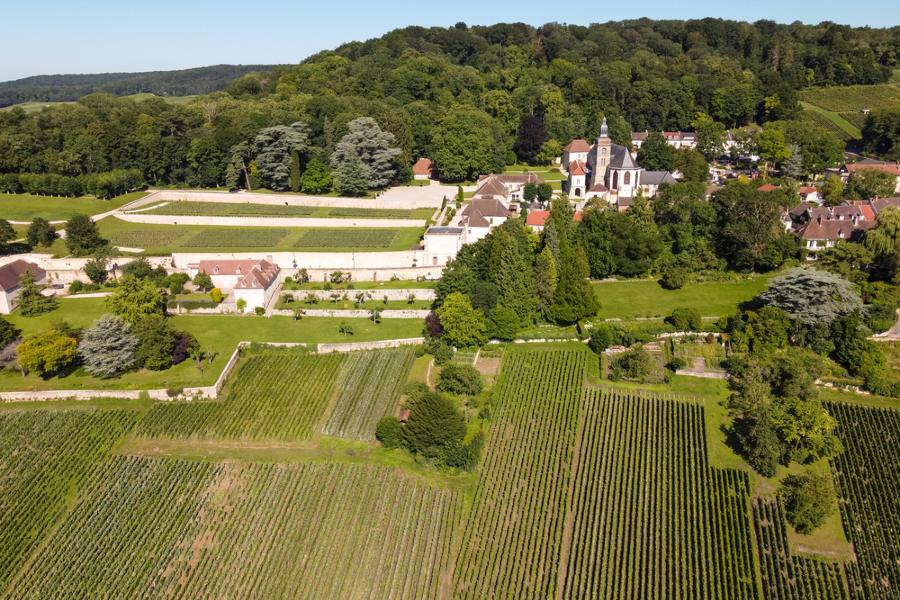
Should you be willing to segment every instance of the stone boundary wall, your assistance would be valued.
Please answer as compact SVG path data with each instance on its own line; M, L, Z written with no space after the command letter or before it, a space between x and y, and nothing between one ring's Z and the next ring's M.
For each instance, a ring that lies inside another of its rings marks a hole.
M416 346L424 343L425 339L423 336L418 338L413 338L364 342L336 343L318 344L317 351L320 354L326 354L338 352L351 352L355 351L394 348L405 346Z
M371 314L370 310L366 309L315 309L303 308L305 317L313 318L318 317L341 318L370 318ZM381 311L381 319L425 319L431 311L414 309L406 310L387 309ZM270 312L272 315L281 316L293 316L293 310L277 309Z
M205 216L199 215L169 215L134 213L115 214L116 219L133 223L172 225L191 225L241 227L284 227L307 228L424 228L427 224L425 219L351 218L281 217L283 216L257 217Z
M342 289L333 289L328 291L324 290L282 290L281 294L291 294L296 300L303 300L310 294L321 300L329 300L332 294L347 294L349 299L353 299L357 293L364 292L371 295L372 300L383 300L386 295L388 301L407 301L410 294L413 294L416 300L421 301L433 301L436 297L436 293L434 289L357 289L350 290Z
M358 198L315 196L307 196L288 194L242 192L181 190L159 190L121 208L120 210L132 210L155 203L167 201L185 201L231 203L237 204L243 203L324 207L354 208L401 209L440 208L444 195L451 199L456 193L455 188L440 186L391 188L378 198Z

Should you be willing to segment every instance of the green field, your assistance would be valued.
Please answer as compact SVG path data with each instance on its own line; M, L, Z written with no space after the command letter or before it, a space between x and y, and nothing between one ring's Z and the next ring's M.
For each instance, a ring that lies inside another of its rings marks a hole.
M344 228L326 229L262 227L236 227L185 225L161 225L125 222L112 216L98 222L100 233L114 245L130 248L141 248L146 255L166 255L175 252L215 252L226 253L258 250L319 252L328 251L344 251L349 252L410 250L418 246L424 229L418 228L388 229L366 229Z
M39 112L45 108L66 105L77 104L73 101L45 102L27 102L0 108L0 110L11 110L17 107L21 108L27 113ZM165 102L173 104L184 104L198 97L197 95L179 96L159 96L149 93L138 93L121 97L139 101L158 97L162 98Z
M418 319L383 319L379 325L367 319L309 318L295 321L290 317L272 317L211 315L185 315L171 317L173 327L191 332L203 348L215 352L214 360L200 371L189 360L164 371L152 371L144 370L128 373L117 379L97 379L80 369L64 377L51 377L46 379L33 375L24 377L16 370L0 369L0 391L63 389L136 389L204 386L213 384L239 341L274 342L299 342L313 344L331 342L354 342L419 337L423 325ZM76 327L88 327L106 311L104 298L72 298L61 300L59 309L37 317L24 317L16 312L8 317L25 335L46 329L57 321L65 321ZM349 336L337 332L342 321L351 324L355 335Z
M103 200L90 196L74 198L43 196L27 194L0 194L0 217L12 221L30 221L37 217L41 217L49 221L63 221L80 214L95 215L110 211L147 195L147 192L134 192L108 200Z
M266 204L205 202L193 201L177 201L161 203L148 210L140 210L139 214L148 214L182 216L283 217L335 218L388 219L418 219L425 220L431 217L436 210L428 208L411 210L397 209L348 208Z
M766 288L770 276L756 276L732 281L689 283L679 290L667 290L661 287L657 281L645 280L630 280L594 282L593 288L601 306L598 316L603 319L619 319L625 321L642 318L662 318L670 315L675 308L695 308L705 317L720 317L735 313L739 303L750 300Z

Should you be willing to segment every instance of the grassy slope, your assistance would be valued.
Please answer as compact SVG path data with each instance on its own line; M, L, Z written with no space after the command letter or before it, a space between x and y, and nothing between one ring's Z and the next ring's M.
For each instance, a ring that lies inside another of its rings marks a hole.
M827 121L831 123L841 132L843 132L845 139L859 139L862 137L861 132L858 128L843 117L838 113L830 111L808 102L801 101L800 104L806 110L824 117Z
M27 194L0 194L0 214L4 219L16 221L29 221L36 217L41 217L50 221L59 220L66 220L78 214L94 215L113 210L123 205L147 195L147 192L135 192L107 200L101 200L91 196L73 198L42 196Z
M601 305L598 315L602 318L628 320L639 318L662 318L668 316L676 308L695 308L705 317L720 317L736 312L738 304L751 299L765 289L770 276L762 275L734 281L691 283L678 290L665 290L654 280L630 280L594 282L593 287Z
M377 325L366 319L345 319L354 327L355 335L347 336L338 333L338 328L343 319L333 318L306 318L296 322L289 317L223 316L186 315L171 317L174 328L191 332L198 340L203 348L213 350L218 354L212 363L199 372L189 360L168 370L159 372L143 370L126 374L118 379L100 380L79 370L65 378L54 377L46 380L32 375L24 378L17 372L10 370L0 370L0 391L60 389L133 389L183 387L209 385L214 382L239 341L321 343L417 337L421 334L421 321L414 319L403 320L385 319ZM31 319L15 313L8 318L27 335L47 328L56 321L64 320L76 327L88 326L105 312L104 298L63 299L58 310Z
M389 247L373 248L348 246L331 248L299 247L294 245L309 228L276 228L287 231L274 245L259 247L237 246L227 245L225 234L237 228L193 225L160 225L127 222L113 217L109 217L98 222L101 235L115 244L126 246L131 246L121 241L129 241L125 236L140 232L160 235L160 241L154 244L136 246L143 248L145 255L166 255L176 252L239 252L268 250L273 251L317 252L322 251L332 252L369 251L396 251L413 249L417 246L423 230L419 228L409 228L397 229L398 235ZM223 246L191 247L187 245L194 236L205 231L222 236ZM272 232L275 228L241 227L247 235L257 230L263 233ZM357 230L336 228L332 230L338 237L342 232Z

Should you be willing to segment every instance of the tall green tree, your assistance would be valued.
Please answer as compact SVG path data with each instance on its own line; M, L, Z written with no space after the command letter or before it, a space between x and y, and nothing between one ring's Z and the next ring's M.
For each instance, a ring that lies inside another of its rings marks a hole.
M452 345L460 348L482 345L486 340L486 326L483 314L473 308L468 297L461 293L455 292L448 295L440 306L435 311L443 328L443 338Z
M503 162L498 155L492 120L486 113L470 108L457 108L449 110L433 131L430 154L435 163L442 181L457 182L468 180L475 180L481 175L493 172L502 168Z
M41 217L35 217L30 224L27 230L26 239L30 246L40 246L49 247L57 239L58 235L56 231L50 223L45 219Z
M101 237L95 222L88 215L76 215L67 221L65 228L66 234L66 243L71 253L76 256L85 256L93 253L107 245L107 241Z
M292 177L293 159L297 156L297 181L299 181L299 155L308 151L309 145L309 133L308 126L301 122L296 122L289 126L282 125L265 128L259 131L253 141L254 160L259 171L259 175L263 184L271 189L284 191L292 189L294 181Z
M134 276L124 275L121 279L113 294L107 298L107 305L113 314L120 316L126 323L135 324L147 315L165 315L166 307L166 301L164 296L153 282L147 279L138 279Z
M660 171L670 171L674 170L674 166L673 149L669 146L661 133L657 132L651 132L641 145L637 155L637 161L645 170Z
M53 296L44 296L41 291L41 287L36 284L32 271L28 270L22 274L20 282L20 288L18 296L18 309L20 314L27 317L37 316L55 310L58 306L58 301Z
M119 317L107 314L103 316L84 332L78 346L79 353L84 361L86 371L91 374L103 378L114 377L131 369L135 363L135 350L138 344L138 338L132 334L130 325Z
M402 151L398 146L394 135L382 129L375 120L369 117L360 117L348 123L348 131L338 143L331 157L331 165L337 172L347 163L360 163L363 167L363 172L369 188L385 188L397 174L397 160Z

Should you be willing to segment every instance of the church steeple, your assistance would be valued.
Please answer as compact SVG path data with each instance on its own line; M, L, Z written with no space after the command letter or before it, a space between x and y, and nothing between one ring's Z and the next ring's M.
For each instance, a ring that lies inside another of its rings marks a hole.
M602 139L606 138L607 139L609 138L607 120L605 116L604 117L602 121L600 132L600 138Z

